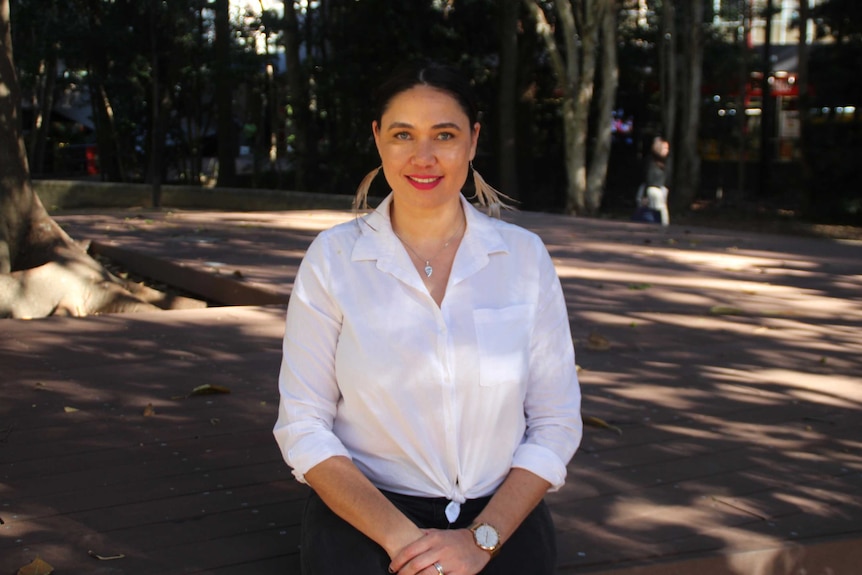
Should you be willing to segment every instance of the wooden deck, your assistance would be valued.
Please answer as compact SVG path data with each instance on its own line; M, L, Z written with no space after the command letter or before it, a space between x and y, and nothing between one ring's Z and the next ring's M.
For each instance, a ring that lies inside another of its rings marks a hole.
M859 574L862 563L862 292L862 245L672 227L668 234L650 226L519 213L519 222L543 235L557 263L567 294L585 400L584 415L601 418L621 431L589 427L564 489L548 497L558 528L561 573L617 575L732 574ZM277 404L276 384L284 306L223 307L142 314L0 322L0 574L13 573L39 556L61 574L298 574L298 535L305 490L293 480L271 436ZM350 214L315 212L282 214L106 214L98 217L67 215L59 219L75 235L178 263L200 274L229 276L237 269L245 285L287 295L301 253L316 231ZM188 396L203 384L225 387L230 393Z

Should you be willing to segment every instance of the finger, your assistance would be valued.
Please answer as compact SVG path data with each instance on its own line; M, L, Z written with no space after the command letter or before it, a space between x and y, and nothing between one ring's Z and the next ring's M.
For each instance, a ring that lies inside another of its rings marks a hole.
M430 545L426 539L427 533L423 537L401 549L393 558L389 566L390 573L402 573L402 570L412 562L416 563L416 558L430 549ZM413 573L419 573L417 568Z

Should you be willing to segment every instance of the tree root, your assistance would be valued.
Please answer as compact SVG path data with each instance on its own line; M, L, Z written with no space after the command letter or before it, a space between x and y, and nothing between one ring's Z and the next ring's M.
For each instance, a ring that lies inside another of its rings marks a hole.
M108 313L122 313L146 311L155 311L163 309L149 302L159 300L149 288L132 286L109 273L106 269L84 252L77 249L62 249L54 260L34 268L17 271L7 275L0 275L0 317L26 319L56 315L81 316Z

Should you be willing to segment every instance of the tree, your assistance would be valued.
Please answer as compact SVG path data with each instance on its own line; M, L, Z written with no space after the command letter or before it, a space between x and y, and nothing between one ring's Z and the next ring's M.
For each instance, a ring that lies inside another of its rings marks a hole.
M678 89L679 121L672 146L674 151L672 203L676 206L687 207L696 198L700 183L700 159L698 151L698 139L701 111L701 92L704 46L704 0L682 1L679 6L681 34L677 48L681 62L679 68Z
M601 205L611 149L612 129L611 121L615 102L619 76L617 48L617 8L615 0L611 0L608 7L603 11L600 23L600 36L602 41L599 78L600 86L597 110L596 135L590 163L590 169L587 175L587 206L594 206L596 212Z
M514 199L518 199L516 134L517 103L518 27L520 2L516 0L501 0L501 38L499 84L500 84L498 105L499 109L498 123L499 127L499 166L500 190L506 195Z
M236 173L235 163L236 147L234 142L233 95L233 80L231 76L230 56L231 34L228 0L215 0L215 81L218 133L218 156L219 162L218 183L220 187L234 186Z
M571 214L596 213L600 207L604 177L607 167L607 154L601 152L593 156L593 162L587 165L587 155L589 127L589 114L595 93L598 53L615 43L615 35L609 35L604 22L608 12L615 12L615 2L611 0L556 0L554 4L563 39L563 49L559 48L554 30L539 0L524 0L535 21L538 34L543 38L561 93L561 110L564 133L565 161L568 185L565 211ZM605 91L603 97L613 102L617 82L609 76L600 86ZM596 118L599 134L609 133L611 118L609 113L606 117ZM615 65L615 54L602 61L602 65ZM588 191L588 181L593 188Z
M13 62L9 0L0 0L0 317L40 317L56 314L83 315L100 312L130 311L158 309L131 292L136 289L145 299L154 295L144 288L139 289L111 275L64 232L49 215L31 187L25 146L21 136L19 111L21 94Z
M703 71L705 2L709 0L660 0L652 4L659 18L657 42L661 133L671 144L671 158L667 169L670 174L671 202L675 207L687 207L696 197L700 183L700 159L698 151L698 138L702 105L701 90Z

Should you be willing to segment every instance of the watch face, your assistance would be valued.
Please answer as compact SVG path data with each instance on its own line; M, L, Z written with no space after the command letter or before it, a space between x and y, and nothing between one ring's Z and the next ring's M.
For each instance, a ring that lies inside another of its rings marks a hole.
M499 541L497 533L490 525L481 525L476 528L475 534L477 542L480 546L491 549L495 548Z

